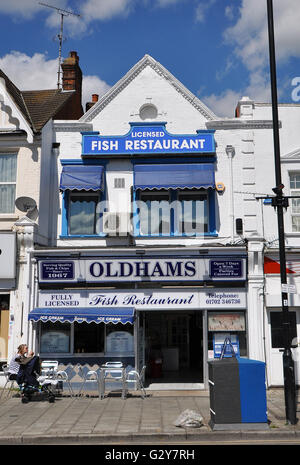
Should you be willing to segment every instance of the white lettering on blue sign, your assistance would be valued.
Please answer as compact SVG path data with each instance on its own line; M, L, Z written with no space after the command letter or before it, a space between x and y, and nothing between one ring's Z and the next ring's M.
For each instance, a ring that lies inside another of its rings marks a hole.
M148 126L133 126L131 130L127 135L121 136L107 136L85 133L83 134L82 155L141 153L174 153L178 152L215 153L214 131L200 131L194 135L173 135L168 133L163 125L150 127Z

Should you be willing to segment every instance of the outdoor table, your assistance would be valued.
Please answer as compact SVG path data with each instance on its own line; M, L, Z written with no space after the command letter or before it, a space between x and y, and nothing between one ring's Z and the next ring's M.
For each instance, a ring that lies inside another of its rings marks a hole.
M126 383L126 370L124 366L119 367L115 366L116 367L112 366L102 365L100 368L100 396L101 400L104 396L105 392L105 383L108 382L121 382L122 384L122 398L125 399L126 397L127 390Z

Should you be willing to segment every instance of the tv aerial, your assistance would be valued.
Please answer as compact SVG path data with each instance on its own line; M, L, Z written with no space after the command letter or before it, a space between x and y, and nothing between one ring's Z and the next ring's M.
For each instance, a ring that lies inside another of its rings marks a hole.
M36 201L29 197L27 197L23 196L25 197L20 197L15 200L15 205L17 208L19 210L26 213L26 216L31 219L34 220L36 219L38 215L38 211Z
M60 89L61 87L61 55L63 39L64 39L63 32L63 25L64 17L72 15L73 16L80 17L80 15L76 13L66 10L41 2L39 2L39 4L46 7L51 8L57 11L57 13L61 15L60 27L60 31L58 35L57 35L59 42L59 47L58 68L58 73L57 88Z

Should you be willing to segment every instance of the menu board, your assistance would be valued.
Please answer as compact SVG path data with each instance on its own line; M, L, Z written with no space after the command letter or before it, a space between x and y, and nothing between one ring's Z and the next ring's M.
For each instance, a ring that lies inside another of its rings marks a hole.
M134 352L134 348L133 335L128 332L124 331L114 331L107 336L106 341L106 353L132 353Z
M68 332L64 333L63 331L47 331L42 334L41 338L41 342L40 349L41 353L65 353L69 352L70 348L70 338Z

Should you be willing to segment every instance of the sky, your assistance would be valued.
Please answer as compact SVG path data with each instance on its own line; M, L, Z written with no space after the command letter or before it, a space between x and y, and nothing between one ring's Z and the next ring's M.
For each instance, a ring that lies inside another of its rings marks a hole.
M219 117L233 117L237 101L245 95L257 102L271 102L267 16L267 0L44 0L42 3L72 12L75 15L64 15L62 57L66 58L72 50L78 53L83 74L83 105L90 100L93 93L103 95L146 54L150 55L167 69ZM39 0L0 0L0 67L21 90L56 88L57 78L60 22L61 16L55 9L41 5ZM300 103L300 0L273 0L276 47L276 61L278 92L278 101L284 103Z

